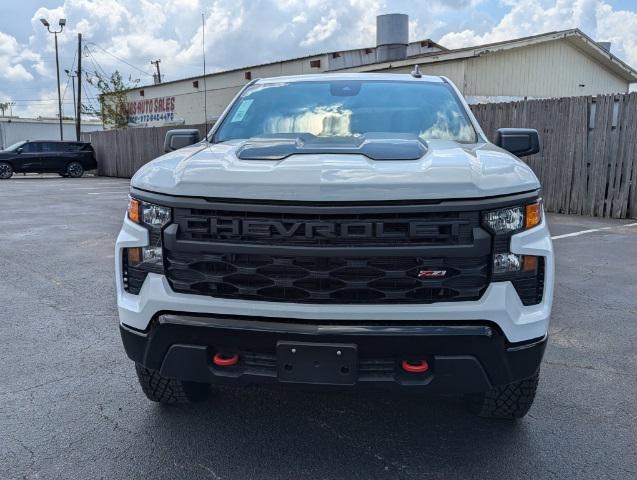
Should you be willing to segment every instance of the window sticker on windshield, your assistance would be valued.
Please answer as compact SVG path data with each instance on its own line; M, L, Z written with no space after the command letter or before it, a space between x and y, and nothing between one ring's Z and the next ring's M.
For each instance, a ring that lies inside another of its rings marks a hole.
M252 99L244 99L241 103L237 109L231 120L231 123L239 122L242 121L254 100Z

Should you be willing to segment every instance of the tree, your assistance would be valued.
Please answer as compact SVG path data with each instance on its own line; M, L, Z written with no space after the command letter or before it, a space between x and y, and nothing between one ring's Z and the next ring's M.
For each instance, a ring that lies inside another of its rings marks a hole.
M9 107L10 106L9 102L0 102L0 109L2 112L2 117L6 116L5 115L5 112Z
M87 81L99 91L99 97L100 109L99 111L91 107L87 107L83 105L82 109L84 113L101 116L104 125L116 128L125 128L128 124L128 112L127 91L135 86L139 83L139 79L134 80L129 76L128 80L124 81L119 71L115 70L109 77L96 71L91 74L86 75Z

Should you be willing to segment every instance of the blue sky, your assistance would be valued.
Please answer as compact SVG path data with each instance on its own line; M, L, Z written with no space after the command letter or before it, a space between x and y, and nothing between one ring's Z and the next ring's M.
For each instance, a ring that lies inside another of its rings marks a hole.
M71 114L71 91L63 70L73 70L77 32L82 31L90 52L84 52L83 63L88 70L119 71L145 84L152 82L150 59L160 58L163 76L168 80L197 74L201 69L201 12L206 16L205 33L208 65L211 71L243 66L315 53L373 45L375 40L375 16L380 13L400 12L410 14L410 40L430 38L450 48L486 43L562 29L578 27L594 39L613 42L612 52L632 65L637 67L637 0L267 0L1 0L3 5L0 20L0 101L15 101L14 113L24 116L52 116L56 113L55 64L52 38L38 20L44 16L54 25L61 16L67 18L67 27L59 39L65 110ZM85 85L92 102L97 92Z

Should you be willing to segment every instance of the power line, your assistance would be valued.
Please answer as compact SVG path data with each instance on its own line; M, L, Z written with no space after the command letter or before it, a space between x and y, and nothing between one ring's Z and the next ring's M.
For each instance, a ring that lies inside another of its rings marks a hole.
M72 77L71 76L67 74L67 79L62 96L62 99L64 99L68 89L69 83ZM73 72L75 65L75 64L77 57L77 50L75 53L70 71Z
M50 98L52 99L44 98L40 98L38 99L12 99L11 101L19 102L23 103L32 102L38 103L38 102L42 103L53 102L57 102L57 98Z
M92 54L92 53L88 47L85 47L85 51L87 54L87 56L93 65L95 69L95 72L101 72L102 75L106 78L110 77L109 76L97 61Z
M89 105L93 110L95 112L100 111L94 106L93 101L95 101L99 106L100 102L98 101L97 101L93 95L92 96L88 87L89 85L93 86L89 82L82 79L79 80L83 82L82 83L83 89L85 93L85 97L87 98Z
M57 99L53 101L45 101L39 102L35 101L31 102L25 102L15 101L14 104L17 105L27 105L36 106L40 105L44 106L49 105L52 103L57 103ZM66 102L62 102L62 104L67 105L69 105L73 103L72 101L68 101Z
M97 44L93 42L90 42L86 44L88 45L92 45L98 48L108 55L120 61L144 74L149 76L152 77L153 75L144 70L139 67L138 67L110 52L104 48ZM88 50L89 52L90 54L90 50Z

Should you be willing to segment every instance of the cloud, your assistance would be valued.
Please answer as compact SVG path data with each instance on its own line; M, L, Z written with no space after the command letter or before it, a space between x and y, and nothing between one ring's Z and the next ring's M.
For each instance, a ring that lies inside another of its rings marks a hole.
M0 32L0 78L11 82L24 81L30 81L34 78L32 74L28 72L21 62L29 60L33 60L38 59L36 55L21 46L13 36Z
M317 24L309 31L301 42L301 46L310 46L324 41L333 35L340 27L335 9L331 9L328 14L328 15L321 17L320 22Z
M611 41L613 45L617 46L620 53L632 67L637 67L637 13L629 11L614 11L607 3L599 6L596 12L597 16L598 35L600 40Z
M611 5L602 0L555 0L548 4L534 0L502 0L511 7L501 20L489 30L481 34L472 29L447 32L439 42L449 48L457 48L501 41L508 39L573 28L579 28L596 41L612 41L612 52L624 59L632 66L637 66L637 13L630 11L614 10Z

